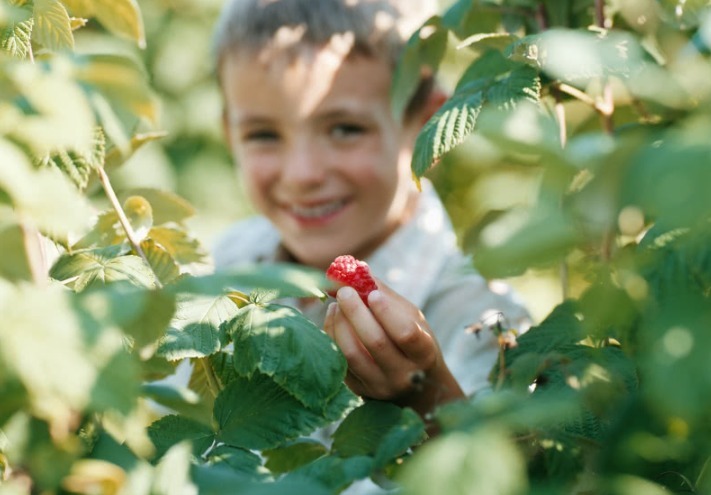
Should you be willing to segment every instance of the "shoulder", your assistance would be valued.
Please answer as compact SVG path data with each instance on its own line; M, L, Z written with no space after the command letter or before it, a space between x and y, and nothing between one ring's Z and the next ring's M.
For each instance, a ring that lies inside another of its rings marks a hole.
M255 216L237 222L231 225L217 238L212 250L212 256L217 269L249 263L269 260L273 258L278 247L280 238L278 233L267 219L261 216Z

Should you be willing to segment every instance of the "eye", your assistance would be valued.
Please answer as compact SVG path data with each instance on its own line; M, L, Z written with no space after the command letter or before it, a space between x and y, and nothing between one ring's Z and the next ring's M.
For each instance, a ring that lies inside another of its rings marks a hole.
M351 139L360 136L366 132L366 128L362 125L349 123L340 123L335 125L330 128L329 132L332 137L336 139Z
M255 130L247 131L242 134L242 141L246 143L262 143L264 144L276 142L279 140L279 134L275 131L270 130L266 129L259 129Z

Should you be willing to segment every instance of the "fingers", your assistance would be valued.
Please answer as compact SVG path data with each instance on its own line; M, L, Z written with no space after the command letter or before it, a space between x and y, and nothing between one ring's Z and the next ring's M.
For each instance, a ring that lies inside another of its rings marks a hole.
M418 368L428 370L433 366L439 355L437 344L422 313L412 304L379 282L379 289L370 293L368 300L371 315L387 333L390 341L410 360L418 364Z

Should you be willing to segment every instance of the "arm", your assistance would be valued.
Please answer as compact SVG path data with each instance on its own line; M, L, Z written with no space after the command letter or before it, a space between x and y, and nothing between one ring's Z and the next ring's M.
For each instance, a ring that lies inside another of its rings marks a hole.
M439 405L465 396L446 364L441 351L422 312L411 303L378 281L379 289L370 293L367 307L351 287L339 288L336 302L329 306L324 328L345 355L349 365L346 383L356 393L362 396L382 400L389 400L399 405L411 407L425 419Z

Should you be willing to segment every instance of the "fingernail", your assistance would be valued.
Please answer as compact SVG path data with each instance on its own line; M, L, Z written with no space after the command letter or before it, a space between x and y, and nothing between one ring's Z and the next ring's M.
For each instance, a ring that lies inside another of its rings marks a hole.
M353 288L348 286L343 286L345 287L340 288L337 293L338 299L348 299L357 296L356 292Z
M334 314L336 310L337 303L333 302L331 302L327 307L326 317L328 318Z
M371 291L368 296L368 302L369 304L376 303L384 298L383 293L379 290L375 290Z

